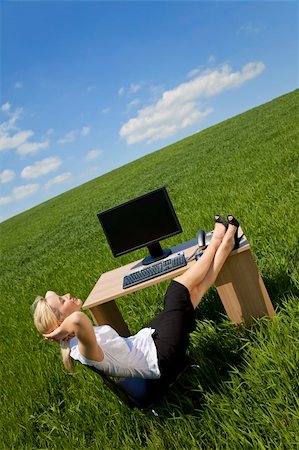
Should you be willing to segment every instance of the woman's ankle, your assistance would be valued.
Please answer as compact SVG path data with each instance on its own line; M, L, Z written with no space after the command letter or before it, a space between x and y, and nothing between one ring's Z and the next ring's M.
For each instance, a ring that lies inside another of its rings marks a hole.
M208 247L213 247L217 250L221 244L223 240L223 236L219 235L213 234L211 239L208 245Z

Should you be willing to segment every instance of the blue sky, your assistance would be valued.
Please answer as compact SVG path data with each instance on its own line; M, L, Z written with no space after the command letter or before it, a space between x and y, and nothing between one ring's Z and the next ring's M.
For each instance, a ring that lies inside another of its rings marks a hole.
M178 140L297 88L298 82L298 4L294 1L158 1L81 1L31 1L7 1L1 3L1 29L0 156L0 221L4 220L63 192Z

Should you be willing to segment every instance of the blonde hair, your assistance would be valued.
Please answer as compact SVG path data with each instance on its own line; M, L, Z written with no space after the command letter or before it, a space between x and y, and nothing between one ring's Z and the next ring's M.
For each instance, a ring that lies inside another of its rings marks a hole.
M34 323L37 329L41 334L45 334L51 332L57 325L60 318L60 312L56 309L52 309L47 302L45 298L41 296L37 296L34 302L31 307L31 310L33 314ZM61 347L61 355L63 364L66 369L70 372L74 372L74 369L71 356L70 355L70 348L68 342L62 341L60 345Z

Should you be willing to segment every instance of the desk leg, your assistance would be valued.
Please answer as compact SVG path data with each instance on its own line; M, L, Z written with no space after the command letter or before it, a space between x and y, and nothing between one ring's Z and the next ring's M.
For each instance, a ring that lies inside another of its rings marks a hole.
M252 324L252 318L257 318L266 315L272 317L274 314L274 309L262 279L258 272L256 264L249 249L241 253L237 253L229 257L225 263L215 283L217 290L226 311L231 320L237 323L243 322L247 325Z
M127 325L124 320L114 300L109 302L89 308L92 314L97 325L109 325L117 331L120 335L125 337L130 336L130 332Z

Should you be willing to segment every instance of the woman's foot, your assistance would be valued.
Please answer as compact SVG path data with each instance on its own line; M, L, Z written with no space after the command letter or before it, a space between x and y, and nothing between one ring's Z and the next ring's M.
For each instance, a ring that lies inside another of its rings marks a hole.
M240 241L242 237L238 237L239 223L235 218L234 216L230 215L227 216L227 217L229 225L226 233L225 238L231 245L232 250L239 248Z
M226 233L227 227L224 220L221 216L217 215L215 217L215 224L212 236L210 243L217 243L217 245L219 245L224 237L224 236Z
M215 221L216 223L220 223L224 225L226 229L227 230L229 223L220 215L216 215L215 217Z

